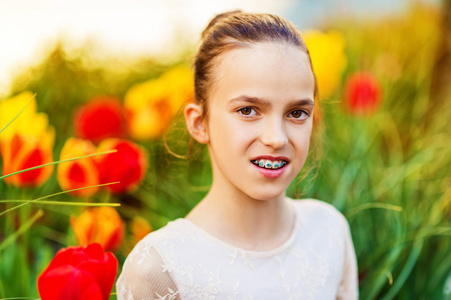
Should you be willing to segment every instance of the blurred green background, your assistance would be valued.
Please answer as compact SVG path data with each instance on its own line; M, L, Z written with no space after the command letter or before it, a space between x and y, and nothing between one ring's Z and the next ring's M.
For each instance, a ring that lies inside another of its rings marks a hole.
M331 53L318 54L315 70L325 69L337 84L322 94L321 100L323 129L319 147L310 151L321 151L320 163L314 161L312 153L305 169L290 187L288 193L290 197L320 199L334 205L348 218L358 259L360 299L451 299L451 131L448 123L451 117L451 0L439 2L408 2L396 9L396 13L353 15L339 14L316 21L315 27L323 33L338 36L338 41L315 41L315 33L305 31L308 46L332 42L331 50L339 42L343 49L331 64L323 66ZM57 134L52 157L57 160L67 139L74 136L74 114L77 109L98 95L111 95L124 102L133 86L165 75L176 66L190 66L196 42L173 44L177 53L165 58L155 54L132 57L112 57L100 59L92 55L95 51L89 42L75 49L66 46L66 42L62 39L47 52L44 59L18 71L4 99L28 90L36 94L38 112L46 113ZM185 157L190 147L182 115L179 111L173 115L162 133L151 138L137 138L129 133L126 138L146 149L149 161L144 180L138 189L129 193L113 194L103 191L88 197L77 197L66 194L55 196L51 200L93 203L121 203L117 210L126 227L124 245L114 252L121 266L133 243L131 223L136 216L144 217L156 231L169 221L186 215L208 191L211 175L207 153L202 146L195 144L190 159L170 154L168 150ZM36 279L58 250L77 243L69 218L81 214L83 206L59 206L34 202L0 216L0 298L17 297L37 298ZM349 94L349 79L360 72L366 72L378 81L377 108L362 113L353 109ZM0 200L34 199L61 191L55 170L45 184L32 188L15 187L0 180ZM286 15L303 31L301 4L295 2L297 9ZM0 213L14 207L18 203L0 203ZM44 215L33 218L41 208ZM334 66L339 60L343 61L341 67ZM1 158L0 169L6 164Z

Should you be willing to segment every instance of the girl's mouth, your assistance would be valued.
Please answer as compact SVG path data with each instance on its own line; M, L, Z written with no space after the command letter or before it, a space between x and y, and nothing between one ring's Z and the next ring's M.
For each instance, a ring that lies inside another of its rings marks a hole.
M265 169L271 169L275 170L279 169L283 167L287 164L287 161L281 160L275 160L261 159L259 160L251 160L252 163L260 168Z

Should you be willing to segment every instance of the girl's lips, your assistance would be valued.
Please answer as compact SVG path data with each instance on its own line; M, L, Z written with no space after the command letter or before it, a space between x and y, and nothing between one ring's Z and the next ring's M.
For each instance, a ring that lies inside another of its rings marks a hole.
M276 178L281 176L286 169L288 165L289 164L284 165L282 168L276 169L268 169L259 167L253 164L252 164L262 175L268 178Z

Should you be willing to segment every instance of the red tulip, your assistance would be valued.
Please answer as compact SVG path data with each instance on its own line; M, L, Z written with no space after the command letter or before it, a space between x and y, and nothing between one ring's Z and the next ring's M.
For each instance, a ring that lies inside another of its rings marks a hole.
M346 105L350 112L354 114L364 114L373 113L379 108L382 92L380 85L377 79L371 73L365 72L360 72L354 74L348 78L345 89L345 95Z
M105 253L99 244L92 244L85 247L71 247L64 249L60 249L48 266L38 278L37 284L39 293L42 300L61 300L59 299L72 300L86 299L95 300L104 300L108 299L114 283L116 276L118 264L117 260L113 254L109 252Z
M107 186L106 188L115 193L119 193L130 192L137 188L144 177L147 167L147 154L143 148L127 140L113 139L108 139L103 141L99 146L99 152L116 149L118 152L100 156L98 157L99 177L100 184L119 181L120 183Z
M88 139L96 143L106 138L121 138L125 136L125 122L120 101L114 98L105 97L101 98L94 98L87 104L79 109L76 114L74 128L76 136L84 139Z

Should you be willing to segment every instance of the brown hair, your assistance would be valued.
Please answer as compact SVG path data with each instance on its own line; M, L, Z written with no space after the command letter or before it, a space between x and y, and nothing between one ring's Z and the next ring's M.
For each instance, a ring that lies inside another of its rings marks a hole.
M280 17L269 14L246 13L236 10L237 11L226 12L218 15L213 18L201 35L202 39L194 61L195 95L195 101L203 107L203 116L207 118L208 112L208 102L207 100L216 81L214 74L218 65L218 59L226 52L238 48L250 47L252 44L270 42L281 43L295 46L307 54L312 72L314 75L311 59L306 45L299 32L291 23ZM318 92L316 78L314 78L315 84L314 96L315 102L314 126L318 121L319 114Z

